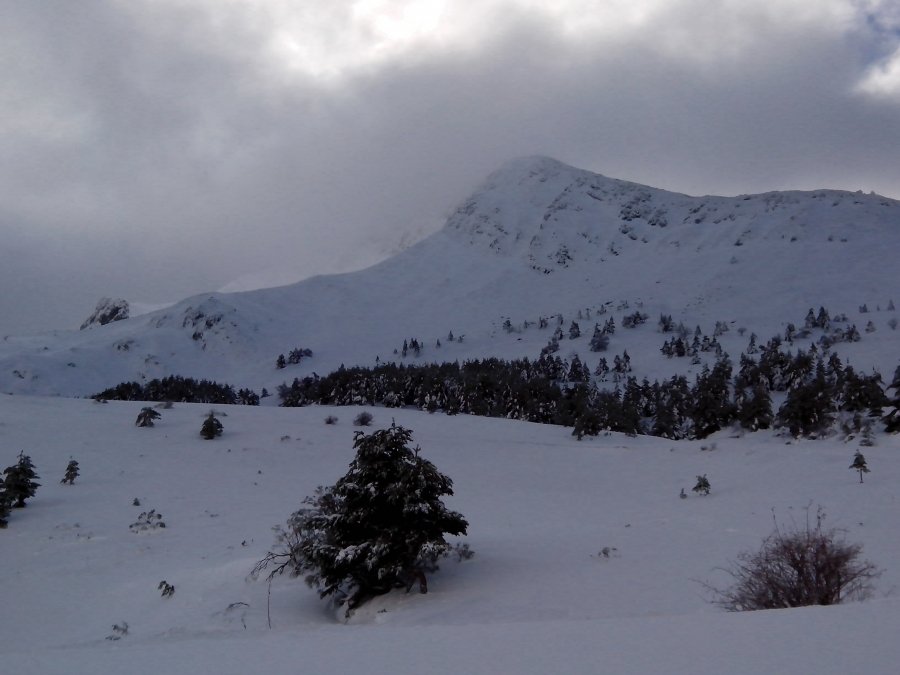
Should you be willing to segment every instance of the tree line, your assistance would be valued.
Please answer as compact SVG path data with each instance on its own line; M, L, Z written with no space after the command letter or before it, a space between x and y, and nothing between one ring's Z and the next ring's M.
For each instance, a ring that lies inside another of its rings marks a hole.
M742 353L737 374L727 356L719 357L712 367L705 366L692 382L680 374L661 382L627 377L611 389L601 389L592 381L569 376L578 369L556 356L544 354L537 360L492 358L455 363L411 365L388 363L370 367L343 367L326 376L312 375L278 387L281 406L330 405L377 405L478 415L570 426L578 437L610 431L659 436L674 439L703 438L734 423L750 431L775 427L788 429L793 435L814 436L830 428L841 412L849 413L858 432L869 418L881 417L885 406L896 408L883 417L889 430L897 425L900 394L889 400L880 374L860 374L833 353L826 359L817 351L784 352L777 337L760 349L758 358ZM784 400L777 410L773 407L772 392L785 392ZM897 374L888 390L900 386Z

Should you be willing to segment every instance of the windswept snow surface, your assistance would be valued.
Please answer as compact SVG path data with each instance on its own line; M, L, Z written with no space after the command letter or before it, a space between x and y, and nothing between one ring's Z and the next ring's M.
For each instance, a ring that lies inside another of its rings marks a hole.
M864 449L871 471L862 485L848 468L857 445L836 440L791 441L764 432L733 438L728 431L696 443L609 435L578 442L564 428L501 420L373 408L376 428L395 422L412 429L423 454L454 480L455 494L447 503L470 520L468 542L477 555L466 562L447 561L429 580L428 595L393 593L367 604L347 620L298 580L279 578L273 585L268 609L266 583L246 576L273 543L273 532L317 485L334 483L352 459L355 408L220 407L224 436L202 441L198 429L210 406L175 404L152 429L133 426L142 404L3 395L0 399L0 460L11 465L20 449L31 456L43 483L25 509L14 510L7 530L0 530L0 598L0 659L4 672L31 675L294 672L311 673L709 673L896 673L899 660L900 578L900 437L877 435L877 446ZM727 580L715 569L761 543L774 524L804 526L808 509L823 506L827 525L840 527L883 572L872 600L840 606L731 614L710 604L701 581L721 586ZM135 534L128 527L150 508L160 513L167 527ZM70 458L78 459L82 473L72 486L58 483ZM710 478L712 495L695 497L690 489L701 472ZM164 580L176 588L173 597L163 598L157 585ZM322 422L330 413L340 418L334 426ZM127 635L112 629L127 623Z

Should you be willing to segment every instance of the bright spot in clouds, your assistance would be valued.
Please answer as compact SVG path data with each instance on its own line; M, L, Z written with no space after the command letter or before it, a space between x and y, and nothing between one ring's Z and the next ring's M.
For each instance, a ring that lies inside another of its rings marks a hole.
M299 2L273 3L269 17L272 22L270 43L274 59L288 69L319 78L328 78L395 58L414 49L436 44L453 32L445 16L446 0L358 0L351 2L337 0L333 2ZM254 11L258 4L255 0L243 0L246 4L244 11Z
M860 83L859 88L862 92L879 97L893 98L900 101L900 47L894 54L880 62L870 67L866 75Z

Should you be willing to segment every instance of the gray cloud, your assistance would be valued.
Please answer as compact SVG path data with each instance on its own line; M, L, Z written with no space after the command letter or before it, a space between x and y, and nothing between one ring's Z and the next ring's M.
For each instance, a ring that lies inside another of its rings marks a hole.
M900 198L900 170L892 140L900 137L900 86L871 88L872 73L886 73L900 42L888 3L821 0L805 3L704 3L694 0L559 3L549 10L541 3L486 0L475 15L448 9L438 34L398 38L350 2L316 3L173 0L151 3L90 0L35 3L21 0L0 8L0 241L0 282L14 291L0 300L0 333L78 325L101 294L152 302L215 289L239 278L285 282L309 274L347 269L372 262L406 231L427 232L490 171L512 156L541 153L609 175L691 193L731 193L824 187L871 190ZM381 3L381 10L416 7L416 2ZM289 56L307 48L308 61Z

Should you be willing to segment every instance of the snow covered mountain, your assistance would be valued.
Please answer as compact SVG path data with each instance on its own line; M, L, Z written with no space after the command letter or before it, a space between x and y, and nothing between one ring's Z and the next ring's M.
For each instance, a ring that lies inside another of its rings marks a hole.
M895 673L900 649L894 634L898 622L900 437L875 424L866 431L794 438L777 429L746 433L734 423L700 439L606 433L577 440L568 427L465 415L434 415L410 408L215 406L225 431L216 441L199 436L210 404L161 404L157 429L134 425L146 402L0 395L0 433L8 465L20 451L32 457L42 483L26 509L15 509L0 536L5 575L0 576L0 658L10 673L255 673L261 666L305 673L635 673ZM579 355L591 369L602 355L588 349L593 324L615 319L606 358L628 351L636 378L697 374L716 354L669 359L659 347L673 335L656 327L659 314L715 337L735 362L755 332L761 343L793 323L802 329L808 309L827 308L838 331L856 325L862 339L828 347L862 374L874 367L889 378L900 354L896 253L900 248L900 203L875 196L824 190L733 197L688 197L599 176L541 157L506 164L456 210L442 230L370 269L257 291L204 294L152 313L40 336L4 338L0 345L0 392L84 397L124 381L177 375L210 378L259 391L313 372L328 373L343 364L421 363L489 356L535 358L558 328L560 357ZM448 505L468 518L472 560L445 560L425 595L391 591L350 614L325 603L299 580L279 576L271 586L247 575L274 545L271 529L346 470L359 427L350 420L371 409L376 430L396 423L414 431L414 442L455 484ZM709 603L732 578L723 570L773 532L800 530L823 513L841 539L860 547L879 573L866 603L729 613ZM810 349L827 335L817 327L785 348ZM851 463L862 446L872 471L861 483ZM276 356L307 348L314 355L278 369ZM82 469L74 485L56 481L73 458ZM702 475L712 484L710 495L684 493ZM647 322L626 329L627 316L647 313ZM412 337L423 345L419 355L401 348Z
M541 156L509 161L458 207L440 231L383 262L359 272L312 278L293 285L240 293L214 293L190 298L164 310L81 331L62 331L40 336L6 337L0 345L0 392L86 396L123 381L142 381L171 374L215 379L258 390L313 372L326 373L343 364L370 365L392 359L405 339L415 338L427 347L419 359L437 361L489 356L536 356L549 334L527 327L546 316L586 317L603 308L625 312L638 307L655 321L660 313L708 331L719 321L767 339L790 322L800 325L809 307L845 314L860 330L872 320L874 332L861 343L847 347L849 360L859 369L894 370L899 333L892 329L888 307L899 294L894 255L900 248L900 202L874 195L828 190L720 197L691 197L601 176ZM622 338L612 349L627 348L649 377L663 374L656 340L646 333ZM276 356L296 348L311 349L314 357L283 370L275 369ZM566 349L584 354L587 346L571 343ZM739 351L746 338L735 335L732 347ZM451 331L464 342L445 340Z

